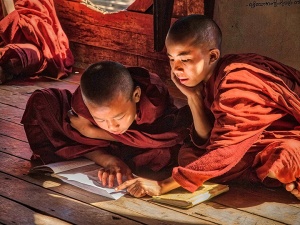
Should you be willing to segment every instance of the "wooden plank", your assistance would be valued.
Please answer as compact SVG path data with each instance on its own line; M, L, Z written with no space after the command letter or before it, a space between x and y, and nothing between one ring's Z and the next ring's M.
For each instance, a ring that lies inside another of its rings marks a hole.
M79 71L83 70L78 68L73 68L76 73L76 74L72 73L69 77L61 79L56 79L48 77L40 77L33 79L29 78L12 80L4 85L1 85L0 88L1 89L30 96L33 92L35 90L45 88L52 88L67 89L71 91L74 91L77 87L80 81L80 76L78 76Z
M132 54L124 53L117 51L102 48L94 46L88 46L84 44L80 43L74 43L76 42L70 44L73 52L77 52L77 55L75 56L76 60L75 66L81 68L86 69L90 64L104 60L110 60L119 62L125 65L133 65L137 66L137 56L136 56Z
M7 121L14 123L20 124L21 119L24 111L23 109L17 108L13 106L10 106L6 104L0 103L0 118Z
M214 202L214 199L197 205L192 208L188 209L179 209L161 205L162 207L174 209L172 210L180 212L190 215L201 218L209 218L212 222L224 224L238 224L255 225L259 224L268 225L281 225L286 223L282 223L266 218L260 217L259 215L255 215L251 213L246 212L242 210L238 210L233 207L227 207ZM153 202L153 204L159 204L154 202Z
M101 209L65 196L61 195L57 193L32 184L3 173L1 171L0 176L1 185L0 188L1 195L8 199L18 202L23 205L26 205L36 211L39 211L45 214L73 224L98 224L100 223L104 225L117 224L141 224L141 223L127 219L118 215L105 211Z
M85 24L93 24L114 29L151 36L153 34L153 30L152 15L137 12L127 11L121 11L117 13L105 14L102 13L89 8L86 5L68 1L54 0L58 17L67 35L69 35L72 31L73 27L68 27L66 22L71 21L74 23L74 26Z
M100 24L89 24L85 21L81 21L81 26L74 26L73 21L65 22L67 26L73 27L72 32L68 34L69 40L73 42L87 45L87 47L91 46L125 53L147 57L162 60L165 56L153 50L154 42L153 36L137 33L133 33L129 31L118 30L110 27L105 27Z
M29 97L29 95L27 96L20 94L16 92L12 92L4 89L3 88L2 86L0 89L0 103L5 104L12 106L14 106L21 109L25 109L26 104Z
M33 210L17 202L11 201L11 200L0 196L0 223L8 225L9 224L37 224L58 225L66 225L71 223L69 223L51 216L44 215Z
M233 207L240 210L246 211L264 218L268 218L273 220L279 222L286 224L297 224L300 218L300 201L293 196L282 188L274 189L269 189L264 187L260 185L240 185L242 184L236 186L231 184L230 189L232 190L225 195L222 195L215 199L216 202L225 206L229 207Z
M143 67L147 69L151 72L153 72L157 74L164 80L168 78L170 73L170 68L169 63L165 63L169 60L165 53L165 55L163 60L149 58L142 56L137 56L130 54L120 52L101 48L91 46L87 46L83 44L77 43L71 43L71 47L73 51L78 53L76 57L76 61L75 66L79 68L87 68L91 64L103 60L110 60L119 62L127 66L138 66ZM73 69L77 71L77 68Z
M0 134L0 143L1 141L0 147L0 151L16 156L23 159L30 160L32 154L32 150L31 150L29 145L28 142L21 141L10 137L4 136Z
M2 119L0 119L0 125L1 129L0 130L0 134L4 136L8 136L21 141L26 142L27 142L27 138L24 130L22 125L21 125L14 123L9 122Z
M173 10L174 0L153 0L153 13L154 33L154 49L158 52L162 51L165 45L165 39L171 23L172 14Z

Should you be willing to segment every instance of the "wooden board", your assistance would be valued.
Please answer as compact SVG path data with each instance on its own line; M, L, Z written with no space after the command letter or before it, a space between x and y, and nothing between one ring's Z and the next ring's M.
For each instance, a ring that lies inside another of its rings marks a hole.
M33 210L15 201L13 201L7 198L0 196L0 210L1 212L0 223L7 224L37 224L58 225L63 225L72 224L51 216L44 215Z
M71 49L75 57L75 66L85 68L90 64L102 60L115 60L129 66L141 66L146 68L152 72L156 73L164 79L169 78L170 70L168 59L164 48L158 48L164 50L157 52L154 49L154 32L153 15L142 12L152 4L152 2L146 1L136 1L132 6L131 11L121 11L117 13L113 13L105 14L90 8L78 1L65 0L67 1L54 0L58 17L66 34L69 39ZM204 0L175 0L174 5L172 23L180 16L196 13L204 14ZM161 44L163 46L163 39Z

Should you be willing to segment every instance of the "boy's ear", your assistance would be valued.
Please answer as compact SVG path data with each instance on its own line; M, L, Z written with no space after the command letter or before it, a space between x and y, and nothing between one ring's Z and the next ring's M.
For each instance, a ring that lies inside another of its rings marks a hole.
M220 57L220 50L216 48L215 48L211 50L210 51L210 63L215 63Z
M141 88L138 86L136 86L134 91L133 94L133 99L135 103L136 103L140 101L141 93Z

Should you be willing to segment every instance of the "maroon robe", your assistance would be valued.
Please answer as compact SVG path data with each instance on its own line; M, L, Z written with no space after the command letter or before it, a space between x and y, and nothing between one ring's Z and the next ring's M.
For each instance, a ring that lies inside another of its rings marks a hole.
M100 148L105 149L112 154L120 157L135 168L144 166L156 171L170 164L175 159L177 162L177 154L179 147L188 135L188 129L192 122L191 114L188 107L184 107L178 110L173 103L173 99L170 96L167 88L156 74L153 74L142 68L134 67L130 67L129 70L136 85L141 86L141 97L140 101L137 105L137 118L124 134L117 135L111 134L118 142L112 142L103 140L84 137L70 126L67 112L72 108L78 114L89 120L97 126L84 103L80 91L80 86L72 95L68 90L48 89L35 91L30 98L27 104L22 120L31 147L35 155L40 158L46 163L64 159L70 159L82 156L86 153Z
M67 36L65 34L57 17L54 5L53 0L17 0L15 3L15 10L9 14L0 21L0 34L2 41L0 51L0 66L8 73L15 75L28 75L41 74L56 78L60 78L66 76L71 72L71 67L74 61L73 56L69 48L69 44Z
M196 190L205 181L211 179L218 182L225 182L237 179L268 183L271 179L267 178L268 172L273 172L281 183L299 182L300 173L300 72L292 68L268 58L255 54L243 54L239 55L227 55L221 58L213 75L207 82L204 89L205 105L211 112L215 120L209 140L205 143L199 143L195 134L191 133L193 145L185 146L180 150L179 159L180 167L173 168L173 178L186 189L192 191Z

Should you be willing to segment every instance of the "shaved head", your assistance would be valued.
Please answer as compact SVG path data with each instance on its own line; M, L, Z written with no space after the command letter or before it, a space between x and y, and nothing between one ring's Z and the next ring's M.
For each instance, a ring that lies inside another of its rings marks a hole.
M222 40L222 34L220 29L218 25L211 19L203 15L194 14L181 18L175 22L169 30L167 37L167 39L172 40L174 43L191 42L192 45L199 46L208 47L209 50L215 48L220 49Z
M134 89L134 83L130 74L126 67L119 63L111 61L100 61L102 62L95 63L88 67L84 72L81 78L80 84L83 97L84 100L96 105L100 105L109 104L113 100L120 94L129 100L132 96Z

